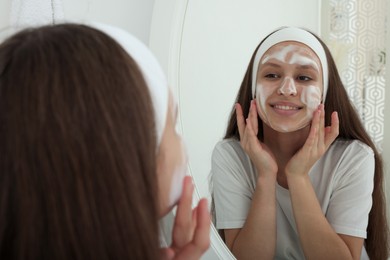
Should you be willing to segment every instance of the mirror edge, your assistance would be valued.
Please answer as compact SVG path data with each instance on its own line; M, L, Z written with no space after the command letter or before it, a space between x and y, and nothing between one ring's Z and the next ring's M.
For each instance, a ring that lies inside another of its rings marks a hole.
M185 22L187 8L189 4L189 0L155 0L152 17L149 45L151 51L155 54L168 78L170 84L175 96L180 98L180 60L182 39L182 35ZM210 233L210 248L201 259L219 259L227 260L235 258L220 237L217 230L212 223ZM167 219L163 220L161 225L168 225L173 220L174 214L168 214ZM193 204L196 205L200 199L200 195L195 184L195 194ZM166 229L170 227L162 227L165 241L170 241ZM179 130L182 134L182 120L179 114ZM178 99L178 106L180 112L180 99ZM190 168L188 173L193 176ZM172 20L165 19L170 16Z

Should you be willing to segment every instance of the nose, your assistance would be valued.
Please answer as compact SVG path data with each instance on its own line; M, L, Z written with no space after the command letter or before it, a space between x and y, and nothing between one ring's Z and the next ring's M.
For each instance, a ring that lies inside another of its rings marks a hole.
M277 92L279 95L292 96L296 96L297 94L297 92L294 81L292 78L288 77L286 77L281 84Z

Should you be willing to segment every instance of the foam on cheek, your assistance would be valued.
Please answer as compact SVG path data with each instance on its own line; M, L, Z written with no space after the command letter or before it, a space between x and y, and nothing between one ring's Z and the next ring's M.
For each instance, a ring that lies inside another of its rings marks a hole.
M259 100L259 104L261 107L261 109L265 111L265 102L269 95L265 90L264 92L264 87L260 84L258 84L257 87L257 92L260 94L258 95L257 96Z
M259 95L256 95L257 106L257 110L259 115L263 122L264 123L268 125L272 128L278 131L282 131L283 132L289 130L284 125L276 127L273 123L271 118L268 118L268 114L266 108L266 101L268 97L272 94L272 91L268 90L261 84L257 84L256 89L256 93L259 93Z
M188 156L183 142L181 142L182 149L181 147L182 155L181 154L182 162L182 163L176 167L176 168L173 173L170 189L169 202L169 206L172 206L176 204L179 200L181 196L183 188L183 184L184 178L187 174L187 168Z
M266 108L266 101L268 97L269 97L271 93L265 89L265 88L263 85L258 83L256 87L256 93L258 93L258 95L256 95L257 106L257 110L260 117L264 122L264 123L268 122Z
M309 112L313 112L319 105L321 101L321 92L318 86L306 86L302 91L301 98L301 102L307 106L308 113Z

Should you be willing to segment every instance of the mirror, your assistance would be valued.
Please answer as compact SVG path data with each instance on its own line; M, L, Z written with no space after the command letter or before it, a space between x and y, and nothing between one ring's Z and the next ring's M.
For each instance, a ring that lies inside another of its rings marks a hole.
M253 51L261 39L277 27L285 25L299 26L304 27L320 35L326 34L328 26L323 26L326 22L320 17L326 17L327 10L324 1L318 0L281 1L249 0L244 2L229 0L198 1L190 0L176 0L162 1L156 0L153 14L150 41L150 47L160 61L178 100L180 113L180 130L187 144L190 158L189 170L194 180L198 197L210 197L209 184L210 160L212 151L216 143L221 140L224 134L229 114L231 110L242 79ZM211 234L212 247L204 259L217 259L213 253L217 252L218 259L230 259L234 258L219 237L214 227ZM389 138L385 136L383 144L384 156L390 151ZM386 80L390 80L389 72Z
M320 11L321 1L304 0L296 1L278 1L252 0L243 2L230 0L197 1L183 0L157 1L155 3L151 27L150 44L152 51L156 54L168 76L168 81L172 86L179 104L180 116L180 130L187 144L190 159L189 170L194 180L199 197L210 197L208 178L211 164L210 157L215 144L223 138L228 118L242 79L253 51L261 39L275 28L285 25L303 26L317 33L320 33ZM203 259L234 259L213 226L211 234L212 245ZM300 15L302 10L306 10L304 15Z

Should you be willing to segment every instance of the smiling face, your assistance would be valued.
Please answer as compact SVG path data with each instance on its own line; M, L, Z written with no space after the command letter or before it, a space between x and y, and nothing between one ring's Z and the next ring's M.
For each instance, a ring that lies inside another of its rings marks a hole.
M322 72L321 64L316 54L308 47L301 43L291 41L279 43L271 47L263 56L260 61L257 77L256 94L257 107L259 115L263 122L276 131L281 132L290 132L298 130L310 124L314 112L320 103L323 89Z

